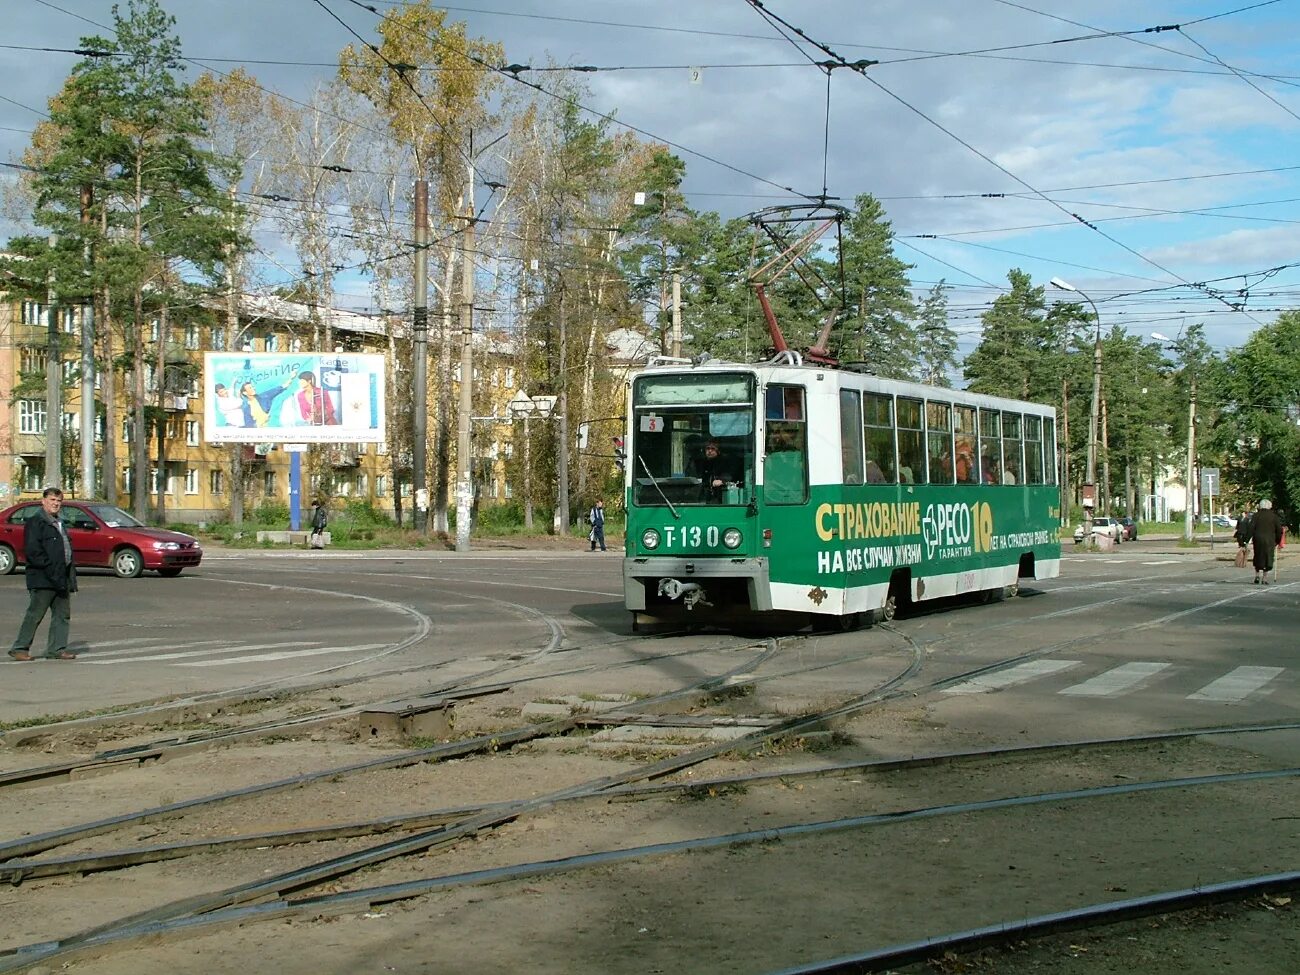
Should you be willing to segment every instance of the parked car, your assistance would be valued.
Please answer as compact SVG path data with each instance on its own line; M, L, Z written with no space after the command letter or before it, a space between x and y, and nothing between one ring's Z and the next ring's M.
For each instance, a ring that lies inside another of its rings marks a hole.
M1124 537L1124 530L1118 519L1106 517L1095 517L1092 521L1092 535L1097 536L1111 537L1118 544L1122 542ZM1081 524L1075 528L1074 539L1075 543L1083 543L1085 531L1084 525Z
M1136 521L1130 517L1122 517L1118 519L1124 531L1123 541L1134 541L1138 540L1138 529Z
M199 566L202 556L201 544L193 536L171 530L146 526L125 511L104 502L65 500L60 515L73 550L74 563L78 567L108 567L121 578L134 578L146 570L157 571L161 576L176 577L185 567ZM24 523L43 509L38 499L14 505L0 512L0 575L9 574L25 562L23 547Z

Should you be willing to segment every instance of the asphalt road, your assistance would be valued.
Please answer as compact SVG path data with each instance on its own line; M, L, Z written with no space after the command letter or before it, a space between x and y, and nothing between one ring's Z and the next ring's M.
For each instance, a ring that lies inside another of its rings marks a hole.
M106 573L84 572L74 603L72 647L82 655L77 662L6 663L0 675L0 721L72 714L144 701L266 684L289 686L330 672L351 675L408 664L505 659L557 644L597 649L606 641L630 639L629 617L621 606L620 553L322 553L211 551L200 569L169 580L151 574L125 581ZM1182 549L1167 541L1142 541L1105 554L1064 550L1061 578L1024 587L1021 597L995 605L942 607L898 622L892 633L882 627L823 639L829 653L881 647L881 661L898 659L900 635L923 649L928 682L1029 651L1040 651L1016 667L930 694L931 714L958 733L1000 740L1137 733L1168 728L1296 719L1300 712L1300 571L1293 581L1283 558L1277 584L1259 588L1230 563L1231 547ZM0 641L9 644L27 600L21 573L0 579Z

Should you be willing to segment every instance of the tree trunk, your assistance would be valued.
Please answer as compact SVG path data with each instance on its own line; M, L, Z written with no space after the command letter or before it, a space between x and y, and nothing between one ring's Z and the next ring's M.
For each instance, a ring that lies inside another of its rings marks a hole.
M100 372L101 386L100 392L104 403L104 428L102 464L103 497L110 504L116 505L118 501L117 484L118 469L116 443L119 428L116 398L116 370L114 361L109 296L106 288L101 290L102 311L98 317L101 326L103 367Z
M157 487L157 507L156 516L160 524L166 524L166 497L168 482L166 460L168 413L166 407L166 350L169 321L166 304L160 311L159 338L157 343L155 373L158 382L157 403L159 412L158 425L158 459L159 481Z

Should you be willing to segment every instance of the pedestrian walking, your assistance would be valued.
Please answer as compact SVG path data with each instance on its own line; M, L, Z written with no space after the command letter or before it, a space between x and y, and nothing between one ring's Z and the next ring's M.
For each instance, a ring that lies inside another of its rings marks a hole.
M24 525L24 551L26 562L26 583L29 594L29 605L9 654L11 658L21 661L32 661L30 650L37 629L47 612L51 614L47 640L46 659L73 660L77 655L67 651L70 614L70 594L77 590L76 573L70 541L60 519L64 493L57 487L47 487L43 493L41 507Z
M589 536L591 544L591 552L595 551L598 543L601 551L607 551L604 533L605 515L603 501L598 499L588 513L588 519L591 525Z
M1273 509L1271 500L1265 498L1259 502L1258 511L1254 514L1252 540L1254 554L1253 565L1255 572L1254 584L1269 584L1269 573L1274 570L1275 550L1283 536L1282 523Z
M1248 560L1248 548L1251 541L1253 530L1253 517L1247 508L1243 508L1239 516L1234 529L1234 537L1238 545L1235 561L1236 568L1244 568Z
M327 523L327 511L318 499L313 502L311 521L310 547L314 549L321 549L325 547L324 533Z

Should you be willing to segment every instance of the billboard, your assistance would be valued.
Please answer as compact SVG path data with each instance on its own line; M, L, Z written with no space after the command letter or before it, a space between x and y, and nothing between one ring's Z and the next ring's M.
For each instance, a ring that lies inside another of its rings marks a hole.
M286 443L381 442L385 440L384 357L378 354L324 353L232 353L206 352L203 384L205 441L212 443Z

